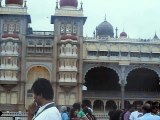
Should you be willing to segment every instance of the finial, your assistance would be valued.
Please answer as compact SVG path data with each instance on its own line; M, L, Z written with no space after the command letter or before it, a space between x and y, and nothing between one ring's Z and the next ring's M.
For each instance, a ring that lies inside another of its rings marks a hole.
M28 1L25 0L24 3L24 7L27 7L26 2Z
M81 6L81 8L79 9L83 10L83 2L81 0L81 4L80 2Z
M105 13L105 17L104 21L106 21L106 15Z
M58 0L56 2L56 9L58 9Z

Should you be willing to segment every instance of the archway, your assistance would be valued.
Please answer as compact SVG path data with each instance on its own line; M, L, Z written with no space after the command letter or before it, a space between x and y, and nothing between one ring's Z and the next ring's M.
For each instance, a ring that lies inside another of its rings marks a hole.
M24 107L28 108L28 105L32 103L33 101L32 94L31 96L31 91L30 90L33 83L37 78L45 78L49 80L50 80L50 74L47 68L46 68L42 66L35 66L30 69L29 70L27 74L27 78L25 90L25 99L26 103L25 104L26 106Z
M95 102L94 100L93 109L95 112L100 112L104 111L104 105L103 101L99 100L96 100Z
M129 74L128 73L126 88L125 86L126 91L135 91L142 92L140 91L145 92L160 92L159 78L156 72L152 70L145 68L140 68L132 70Z
M112 90L116 91L120 91L120 85L118 84L119 80L119 78L116 72L112 69L106 67L100 66L102 67L97 67L90 69L87 73L85 77L85 86L87 87L87 91L114 91Z
M108 111L112 110L116 110L117 108L117 106L115 102L111 100L107 101L106 104L105 109Z

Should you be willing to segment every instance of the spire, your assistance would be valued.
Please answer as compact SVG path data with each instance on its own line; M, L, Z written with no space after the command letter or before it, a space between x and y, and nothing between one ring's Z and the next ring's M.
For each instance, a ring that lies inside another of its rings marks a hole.
M58 9L58 0L56 2L56 9Z
M106 21L106 15L105 13L105 17L104 21Z
M115 31L116 29L116 36L114 37L118 38L118 28L116 27Z
M81 0L81 4L80 2L81 6L81 8L79 9L83 10L83 2Z
M155 35L153 39L154 39L158 40L159 39L155 31Z
M24 7L27 7L26 2L28 1L25 0L24 3Z

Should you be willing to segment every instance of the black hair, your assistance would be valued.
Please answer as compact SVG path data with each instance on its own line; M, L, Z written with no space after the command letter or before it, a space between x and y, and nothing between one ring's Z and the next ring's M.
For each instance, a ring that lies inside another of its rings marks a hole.
M75 103L71 106L77 110L80 110L81 108L81 104L79 103Z
M31 88L32 92L36 95L40 95L47 100L49 100L53 99L54 94L52 86L49 80L48 80L44 78L38 78L33 84Z

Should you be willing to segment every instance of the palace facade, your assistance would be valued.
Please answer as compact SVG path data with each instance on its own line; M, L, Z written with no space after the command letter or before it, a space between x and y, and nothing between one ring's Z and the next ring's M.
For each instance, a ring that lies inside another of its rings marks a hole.
M31 89L32 83L38 78L46 78L52 83L54 90L54 100L57 105L71 105L75 102L84 102L90 106L96 111L105 111L116 108L123 108L130 104L142 104L147 101L153 100L154 101L159 101L160 95L160 41L156 33L153 39L133 39L128 37L126 32L123 31L119 36L116 29L115 34L113 27L106 19L96 27L93 37L83 37L83 26L87 18L84 16L82 2L79 9L77 0L61 0L55 4L55 13L51 17L51 23L54 27L54 31L34 31L30 26L31 18L27 11L27 6L25 1L21 0L5 0L5 6L2 6L0 1L0 110L5 111L25 111L30 103L33 101Z

